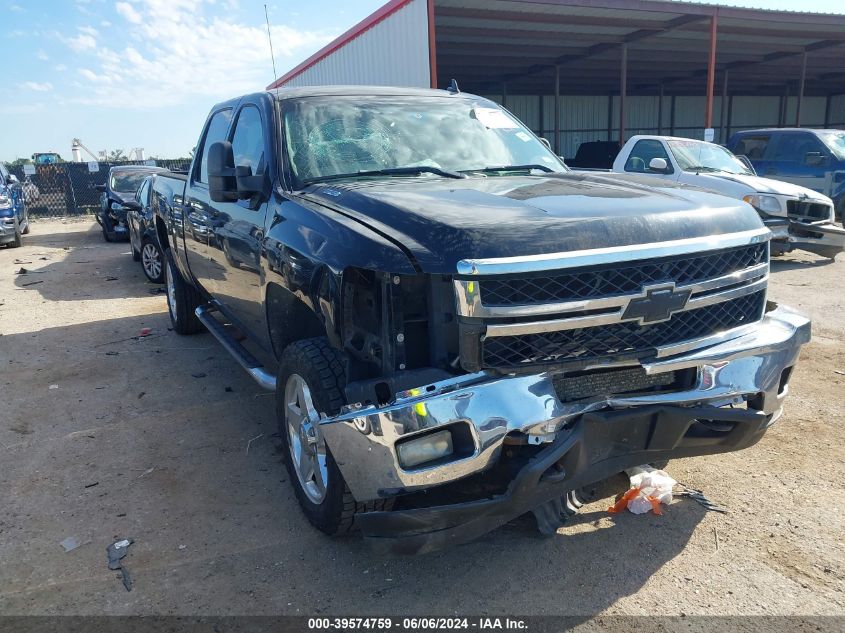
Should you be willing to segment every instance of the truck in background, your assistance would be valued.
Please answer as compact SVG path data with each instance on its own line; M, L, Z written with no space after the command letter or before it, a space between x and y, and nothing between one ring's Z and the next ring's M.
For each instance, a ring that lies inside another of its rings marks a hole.
M720 145L692 139L652 135L636 135L629 139L619 151L612 164L612 172L622 175L644 174L658 179L705 189L749 203L759 214L764 223L772 232L772 254L780 254L800 249L833 259L845 249L845 229L834 225L834 207L831 199L815 191L794 184L757 176L753 167L742 157L737 157Z

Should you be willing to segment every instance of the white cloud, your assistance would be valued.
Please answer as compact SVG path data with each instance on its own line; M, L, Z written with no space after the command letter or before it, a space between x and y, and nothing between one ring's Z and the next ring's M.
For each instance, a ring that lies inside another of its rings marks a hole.
M59 72L62 72L67 70L67 66L64 64L59 64L55 66L54 69Z
M142 16L127 2L117 2L115 6L117 13L133 24L140 24L142 21Z
M10 11L15 12L23 12L24 10L22 7L16 4L12 4L8 7Z
M47 54L43 49L39 49L36 54L36 57L40 60L44 61L48 61L49 60L49 56Z
M97 38L87 33L81 33L75 37L65 38L65 43L78 53L79 53L97 48Z
M112 26L112 24L110 21L106 20L102 20L100 23L100 26L104 28L108 28Z
M198 98L219 99L262 89L273 80L266 30L262 21L252 26L231 21L224 11L219 18L205 15L211 0L132 0L115 3L115 9L128 22L121 25L123 37L112 42L113 48L103 45L96 49L97 65L86 64L79 72L80 79L87 83L82 95L73 97L79 103L99 105L144 108L165 107ZM273 25L272 29L277 65L281 70L332 40L334 34L300 30L284 25ZM216 5L209 13L219 14L223 0L216 0ZM81 30L77 38L94 37L98 34Z
M53 88L52 84L48 82L39 83L39 82L28 81L21 84L20 83L20 87L39 92L44 92L51 91Z

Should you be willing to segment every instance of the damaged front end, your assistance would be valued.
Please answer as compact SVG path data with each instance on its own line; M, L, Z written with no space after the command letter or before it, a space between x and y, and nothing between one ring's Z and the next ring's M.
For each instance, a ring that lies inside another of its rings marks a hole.
M347 396L373 394L321 423L322 434L357 501L395 498L394 511L364 513L357 518L365 537L378 546L400 553L419 553L470 540L526 512L533 512L542 532L553 533L573 510L571 493L578 488L642 463L736 450L753 445L780 416L790 376L801 346L810 339L810 322L801 315L766 302L768 271L768 235L762 230L725 239L718 250L685 253L691 244L652 245L628 250L582 251L555 259L463 262L455 278L430 282L423 321L426 346L433 356L440 352L453 372L434 367L414 369L407 348L401 354L403 370L388 382L366 380L350 385ZM392 324L381 338L408 342L396 318L404 312L401 300L379 308ZM441 282L453 284L452 316L436 289ZM444 339L439 345L427 335L435 332ZM375 309L380 304L367 296L363 301Z
M774 256L798 250L802 250L832 259L845 250L845 230L834 223L833 201L810 200L785 196L769 196L762 197L774 200L784 211L776 215L762 210L756 206L766 227L772 232L771 251ZM757 202L761 196L746 197L746 201Z

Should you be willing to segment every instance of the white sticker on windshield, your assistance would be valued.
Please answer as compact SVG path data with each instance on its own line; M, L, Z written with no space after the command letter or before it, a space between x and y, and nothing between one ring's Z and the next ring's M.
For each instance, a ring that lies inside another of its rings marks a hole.
M531 137L527 133L520 131L515 134L515 136L524 142L529 142L531 141Z
M489 129L515 129L519 126L502 111L494 108L483 108L477 107L473 109L474 117Z

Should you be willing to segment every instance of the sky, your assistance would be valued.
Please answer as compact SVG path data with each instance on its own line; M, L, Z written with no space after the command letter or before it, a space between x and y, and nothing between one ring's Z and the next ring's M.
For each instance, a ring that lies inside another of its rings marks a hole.
M9 161L38 152L56 151L69 161L72 138L79 138L95 154L102 150L144 148L147 155L165 158L186 156L194 145L209 108L223 99L262 89L274 79L262 0L0 0L0 160ZM382 5L387 0L266 0L278 72L280 76ZM794 0L715 0L715 4L791 10L797 8ZM811 0L799 7L803 10L845 14L844 0Z

